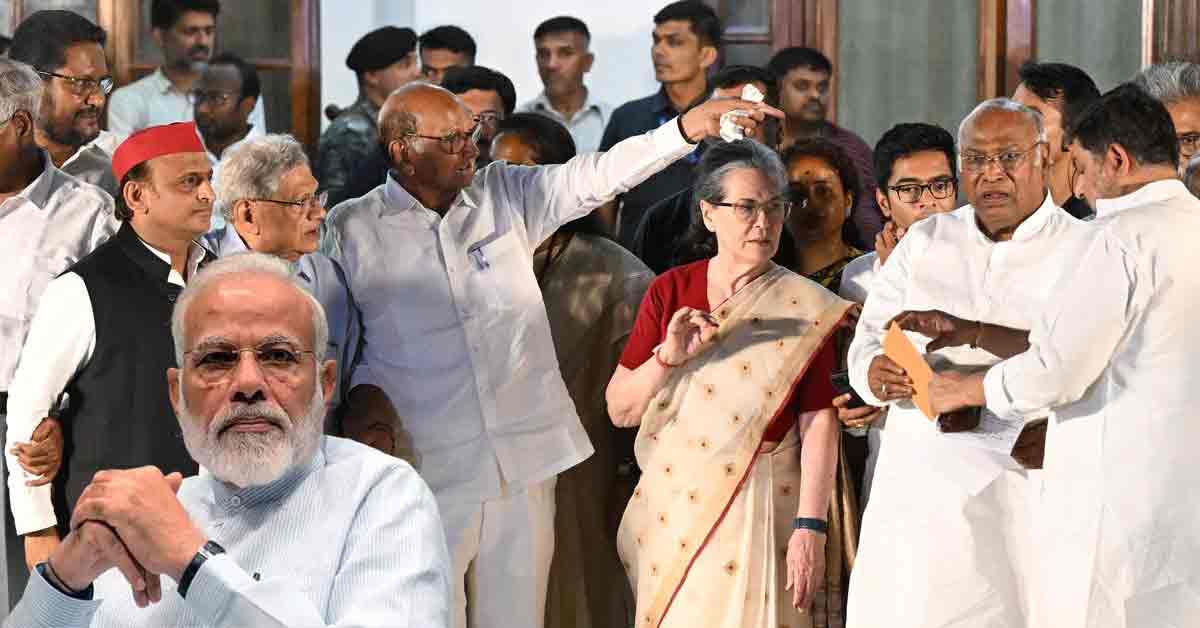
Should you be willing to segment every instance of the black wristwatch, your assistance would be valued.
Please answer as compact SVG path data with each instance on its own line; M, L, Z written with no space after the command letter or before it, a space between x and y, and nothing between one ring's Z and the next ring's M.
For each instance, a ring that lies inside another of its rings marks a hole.
M186 598L187 592L192 582L202 565L209 559L217 555L226 553L224 548L214 541L209 540L202 546L182 573L179 581L177 591L181 597Z

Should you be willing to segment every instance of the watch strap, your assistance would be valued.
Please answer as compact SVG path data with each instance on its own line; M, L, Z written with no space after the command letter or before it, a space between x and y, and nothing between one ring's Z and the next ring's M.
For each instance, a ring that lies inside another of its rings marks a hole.
M225 553L225 549L214 541L208 540L200 549L192 559L181 575L178 585L178 592L180 596L186 599L187 591L202 565L209 559L217 555Z

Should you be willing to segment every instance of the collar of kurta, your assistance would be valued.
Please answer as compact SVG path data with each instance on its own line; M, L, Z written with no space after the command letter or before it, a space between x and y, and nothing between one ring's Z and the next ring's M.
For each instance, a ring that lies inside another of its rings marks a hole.
M206 249L206 251L216 257L223 257L252 251L243 238L231 222L225 225L209 233L204 240L211 246L216 250ZM313 281L298 262L288 262L289 266L294 274L306 282Z
M1182 181L1173 178L1151 182L1128 194L1110 199L1098 199L1096 208L1097 216L1107 216L1131 208L1152 203L1178 198L1191 196L1190 192Z
M41 209L45 209L53 192L53 181L56 176L57 167L53 163L52 159L46 150L41 150L41 155L43 166L42 172L18 195Z
M170 263L150 250L150 246L141 239L129 221L124 221L115 236L122 249L132 261L148 276L167 285L172 269ZM212 256L208 250L197 243L193 242L194 246L198 247L201 253L201 260L196 269L202 268Z
M543 90L533 102L534 108L539 110L552 112L562 117L562 114L555 109ZM584 102L577 113L574 115L578 116L581 113L592 110L601 111L601 107L599 103L593 100L593 93L589 90Z
M294 465L278 479L268 484L241 488L222 481L202 467L198 477L210 487L214 503L218 506L227 506L235 508L248 508L281 500L294 491L301 483L324 465L326 459L324 449L326 438L321 436L314 452L306 462ZM312 426L302 426L294 429L308 429Z
M409 211L426 210L424 206L395 179L393 173L389 170L384 191L384 200L383 215L393 215ZM461 191L452 203L450 211L457 205L462 204L473 209L479 206L479 192L474 182Z
M1047 193L1040 207L1020 224L1013 233L1011 240L1016 241L1031 239L1035 237L1049 221L1056 212L1066 212L1055 204L1050 194ZM992 242L979 227L974 214L974 209L972 206L972 217L971 222L978 237L987 241Z

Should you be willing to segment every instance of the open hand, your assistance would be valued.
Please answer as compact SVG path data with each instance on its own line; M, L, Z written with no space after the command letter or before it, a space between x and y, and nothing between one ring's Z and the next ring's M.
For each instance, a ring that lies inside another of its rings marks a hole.
M825 535L811 530L795 530L789 540L787 550L787 576L785 589L793 592L793 606L803 612L811 607L824 578L825 546Z
M931 342L926 347L926 352L930 353L943 348L974 344L979 334L979 322L967 321L938 310L928 310L926 311L905 311L893 318L884 328L890 328L892 323L899 325L901 329L915 332L930 338Z

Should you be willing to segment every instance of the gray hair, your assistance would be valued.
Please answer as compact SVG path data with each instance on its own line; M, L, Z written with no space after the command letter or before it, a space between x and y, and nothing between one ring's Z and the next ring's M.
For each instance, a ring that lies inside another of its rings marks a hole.
M1191 157L1184 168L1183 181L1196 197L1200 197L1200 153Z
M964 133L968 126L973 123L976 118L986 112L993 111L1004 111L1020 113L1025 115L1033 122L1036 132L1037 142L1046 142L1047 138L1043 116L1040 112L1009 98L999 97L984 101L978 105L963 119L958 128L957 142L961 152L964 145Z
M732 142L719 142L711 144L704 153L698 168L698 175L693 194L693 204L698 206L701 201L713 202L722 200L724 196L724 177L734 170L745 169L753 169L762 174L772 185L774 194L781 194L787 186L786 170L778 155L768 147L752 139L743 139Z
M1133 78L1132 82L1157 100L1166 105L1188 99L1200 98L1200 65L1179 60L1147 66Z
M286 134L270 134L245 140L223 155L218 166L219 172L215 184L218 208L227 220L232 220L234 205L241 200L259 198L272 198L277 193L280 181L284 174L297 167L311 165L303 147L293 136Z
M36 124L40 118L40 109L44 86L43 82L32 66L6 58L0 58L0 122L7 122L18 112L23 110L28 112Z
M193 300L211 284L223 277L239 274L265 276L277 279L295 289L309 304L312 311L312 322L314 343L312 348L317 366L324 361L329 337L329 330L326 315L321 304L295 277L288 263L277 257L255 252L245 252L224 257L209 264L189 281L179 296L173 311L171 324L176 356L176 364L182 367L184 352L184 322L187 311Z

